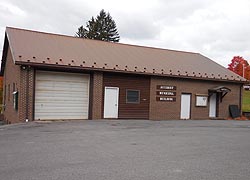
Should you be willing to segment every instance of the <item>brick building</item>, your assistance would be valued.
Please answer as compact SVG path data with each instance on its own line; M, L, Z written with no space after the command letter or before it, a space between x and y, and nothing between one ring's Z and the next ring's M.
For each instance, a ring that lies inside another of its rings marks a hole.
M4 118L6 122L11 123L38 120L65 119L146 119L157 120L180 119L194 119L227 118L229 114L228 106L232 104L241 107L242 87L246 80L198 53L185 52L115 43L92 40L20 29L7 27L2 58L1 73L4 78Z

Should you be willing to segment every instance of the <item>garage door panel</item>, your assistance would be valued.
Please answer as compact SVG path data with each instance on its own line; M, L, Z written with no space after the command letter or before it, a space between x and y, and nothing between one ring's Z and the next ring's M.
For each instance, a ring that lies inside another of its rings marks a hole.
M44 105L39 107L38 109L37 107L37 112L43 112L41 111L48 112L52 112L58 110L65 110L63 109L67 108L67 111L65 112L71 111L69 112L75 111L80 112L80 110L85 110L89 107L85 106L81 106L80 108L78 104L78 106L74 105L73 106L59 105L59 104L55 107L56 106L47 105L45 108Z
M45 85L41 87L38 86L37 88L40 89L48 89L48 88L50 89L52 87L56 89L61 90L61 88L69 89L74 90L76 88L80 88L78 87L82 88L86 86L88 84L86 83L78 83L78 82L73 84L71 83L64 84L67 82L60 83L54 84L56 83L52 83L48 84L50 83L46 81L36 81L42 85L43 84ZM68 86L65 86L66 85Z
M69 107L70 105L70 107L74 106L79 107L79 105L81 105L80 107L85 107L85 105L81 104L83 103L70 101L62 100L64 101L60 100L55 101L57 100L55 100L53 104L52 104L50 100L40 100L42 101L37 101L36 103L37 105L41 104L39 105L43 106L47 105L45 106L55 107L55 105L58 106L65 106ZM83 101L85 100L84 98Z
M53 72L41 71L37 71L36 78L35 106L35 119L45 120L52 119L87 119L88 117L89 91L89 75L81 74L69 73Z
M42 87L39 87L38 85L37 90L44 91L44 90L57 91L62 91L69 90L77 92L83 92L78 90L80 89L78 88L84 88L89 85L87 83L81 84L77 85L79 84L69 84L71 83L65 84L46 84L46 80L45 82L40 82L38 81L39 84L42 84L40 86L43 84L45 85Z
M81 98L69 96L69 97L64 96L64 99L60 98L63 96L59 97L60 96L56 97L52 97L54 96L50 94L51 95L45 96L46 95L42 95L37 99L38 101L36 102L39 102L39 99L44 102L44 101L51 102L52 100L57 101L71 101L75 102L76 101L84 100L89 96L81 97Z
M78 118L81 114L78 115L78 114L73 115L75 114L70 115L72 114L64 114L63 118L57 118L59 117L53 114L46 114L44 115L45 116L41 115L41 120L66 120L75 119L73 120L77 119L76 120L80 118Z
M74 109L72 108L67 111L68 112L62 112L62 109L64 108L57 108L55 109L49 109L45 111L41 110L39 110L36 112L43 113L56 113L54 114L59 113L63 114L67 113L66 114L70 112L70 114L74 113L79 114L83 114L83 113L79 111L83 109Z

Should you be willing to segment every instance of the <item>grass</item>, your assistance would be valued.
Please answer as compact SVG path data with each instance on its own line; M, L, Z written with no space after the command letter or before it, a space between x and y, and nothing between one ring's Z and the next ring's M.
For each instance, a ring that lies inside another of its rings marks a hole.
M247 90L243 90L243 96L242 111L245 112L250 112L250 91Z

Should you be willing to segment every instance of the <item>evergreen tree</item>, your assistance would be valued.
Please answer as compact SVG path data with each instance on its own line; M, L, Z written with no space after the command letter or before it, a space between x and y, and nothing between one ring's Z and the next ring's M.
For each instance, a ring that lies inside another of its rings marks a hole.
M120 37L118 31L116 27L116 23L115 22L112 18L109 13L107 13L102 9L100 12L100 13L96 18L92 17L87 23L86 28L85 28L82 26L79 27L77 33L76 31L76 36L82 38L94 39L99 40L113 42L119 42Z

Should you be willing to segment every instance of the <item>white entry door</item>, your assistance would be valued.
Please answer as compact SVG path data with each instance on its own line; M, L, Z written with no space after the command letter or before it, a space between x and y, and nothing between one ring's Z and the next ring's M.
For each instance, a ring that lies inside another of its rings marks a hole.
M119 92L119 88L117 87L105 87L104 105L104 118L118 118L118 104Z
M214 118L212 117L216 117L216 111L217 107L216 106L216 102L217 98L216 97L216 93L214 93L210 96L209 103L209 117Z
M189 94L182 94L181 97L181 119L190 119L190 110L191 106L190 108L191 104L191 95Z

